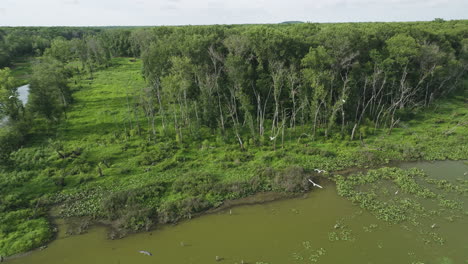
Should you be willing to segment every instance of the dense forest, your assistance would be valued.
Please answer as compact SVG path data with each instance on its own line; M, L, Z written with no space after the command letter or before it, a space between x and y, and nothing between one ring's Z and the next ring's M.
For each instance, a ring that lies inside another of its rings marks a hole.
M65 64L74 61L81 62L81 69L92 75L96 67L109 67L111 57L120 56L142 57L143 73L148 86L141 91L142 101L132 107L140 107L151 126L150 136L156 137L156 119L160 119L163 128L172 127L180 140L201 126L223 134L228 129L232 130L241 148L249 141L257 145L268 137L275 140L284 134L285 128L310 127L301 131L316 135L349 137L353 139L361 128L393 127L399 122L398 111L428 105L436 98L448 94L458 87L468 68L468 44L466 24L461 22L390 24L349 24L329 25L303 24L291 26L244 26L166 27L128 30L114 29L102 31L62 29L6 29L2 34L3 65L7 65L10 58L27 55L43 55L33 74L32 105L37 107L31 111L41 114L47 119L58 118L63 114L70 98L66 88ZM57 84L56 102L43 103L45 98L54 99L46 90ZM54 80L41 80L48 74L58 74ZM48 87L41 90L42 84Z
M10 255L37 247L52 237L52 229L48 220L48 210L56 205L61 208L61 217L84 217L114 225L119 236L129 230L149 229L156 223L173 222L218 205L224 200L242 197L260 191L276 191L297 192L309 189L304 177L318 167L331 171L357 166L370 166L394 160L437 159L464 159L468 157L466 112L450 114L454 128L422 127L421 135L401 134L416 114L433 111L434 116L442 112L434 109L441 101L465 96L468 67L468 21L435 21L431 22L387 23L300 24L118 28L0 28L0 119L8 117L8 124L0 128L0 255ZM30 83L29 102L24 107L18 97L17 86ZM95 118L77 124L87 107L94 107ZM19 71L16 62L28 60L26 73ZM411 142L406 149L398 142L409 137ZM466 107L465 102L456 101L454 105ZM446 122L439 117L438 125Z

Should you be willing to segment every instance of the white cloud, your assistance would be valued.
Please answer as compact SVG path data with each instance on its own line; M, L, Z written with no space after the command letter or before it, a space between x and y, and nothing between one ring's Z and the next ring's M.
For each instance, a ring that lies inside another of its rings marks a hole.
M41 25L81 25L85 26L96 25L166 25L199 24L263 23L274 23L289 20L298 20L318 22L368 21L400 21L431 20L436 17L447 19L460 19L467 18L468 1L464 0L197 0L92 0L0 0L0 26Z

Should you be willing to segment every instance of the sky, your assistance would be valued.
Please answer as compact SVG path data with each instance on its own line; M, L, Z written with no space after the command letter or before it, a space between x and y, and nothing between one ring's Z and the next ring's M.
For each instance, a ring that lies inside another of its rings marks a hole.
M131 26L152 25L195 25L218 24L273 23L288 21L323 22L354 22L377 21L427 21L436 18L442 18L446 20L459 19L468 19L468 0L0 0L0 26L118 26L127 25Z

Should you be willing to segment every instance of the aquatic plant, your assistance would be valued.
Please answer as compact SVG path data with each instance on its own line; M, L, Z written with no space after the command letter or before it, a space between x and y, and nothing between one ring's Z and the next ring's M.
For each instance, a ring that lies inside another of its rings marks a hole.
M379 226L376 224L371 224L368 226L363 226L364 231L367 232L371 232L377 228Z
M428 217L432 215L439 215L441 209L437 210L431 209L427 209L416 199L437 200L439 206L445 208L453 210L460 210L463 203L448 199L426 187L424 187L417 183L416 179L428 177L420 170L414 169L405 170L396 168L379 168L381 169L370 170L365 174L359 173L348 177L338 176L334 178L337 184L338 194L348 199L357 204L362 208L368 210L378 218L391 223L399 223L405 221L409 221L415 226L419 225L418 217ZM394 195L381 195L388 187L388 181L396 185L397 189L402 191L405 195L403 196L396 191ZM364 188L369 185L373 188ZM442 186L448 186L445 182ZM379 184L377 188L374 184ZM381 193L376 193L379 189Z
M311 249L312 246L311 245L310 241L305 241L302 243L305 249L307 250Z
M303 256L298 253L292 253L292 256L294 260L299 261L303 260L304 259Z
M438 227L438 223L425 224L424 219L431 219L435 216L443 216L448 221L453 221L459 217L464 205L462 201L454 199L452 195L463 195L463 189L455 187L447 181L431 179L420 170L415 169L382 168L370 170L366 173L359 173L347 177L339 176L333 177L337 184L338 194L348 199L362 208L368 210L379 219L395 224L405 222L401 227L408 231L418 231L424 244L445 245L445 240L439 233L434 232L434 228ZM352 239L347 232L334 231L329 233L329 241ZM378 226L363 226L364 232L370 232ZM334 226L341 229L341 223ZM389 189L394 190L396 186L396 191L383 191ZM447 192L451 193L449 198Z
M339 238L338 233L333 231L334 232L329 232L328 235L329 241L338 241L340 240L340 236Z
M451 259L448 257L442 257L440 258L439 258L435 261L437 261L437 264L454 264L455 262Z

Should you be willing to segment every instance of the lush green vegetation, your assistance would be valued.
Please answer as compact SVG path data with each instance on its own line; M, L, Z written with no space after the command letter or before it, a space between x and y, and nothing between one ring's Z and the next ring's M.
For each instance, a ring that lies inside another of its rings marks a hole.
M0 27L0 67L10 66L12 62L16 61L25 56L34 56L41 55L46 48L50 47L52 41L57 38L66 39L81 38L86 35L93 35L101 31L99 28L82 28L60 27L52 27L48 28L44 27Z
M54 37L29 67L25 64L0 71L0 116L10 116L12 125L0 129L0 255L9 255L37 247L52 237L52 230L47 220L47 211L55 206L60 217L83 217L113 225L116 236L191 217L228 199L240 198L260 191L302 192L309 189L308 179L319 176L313 169L317 168L332 172L353 167L369 167L399 160L468 159L468 117L466 72L468 68L468 24L465 20L440 23L308 24L257 26L166 27L134 29L100 29L83 35ZM29 102L24 111L20 104L10 104L11 97L18 102L12 76L25 76L31 85ZM419 196L431 196L430 192L413 185L411 173L393 171L391 179L407 192ZM349 180L338 178L338 189L345 195L365 204L354 191L354 182L376 179L371 172L369 178L362 176ZM400 220L399 208L388 207L388 220ZM456 208L454 201L440 198L440 204ZM440 181L440 188L450 188Z

